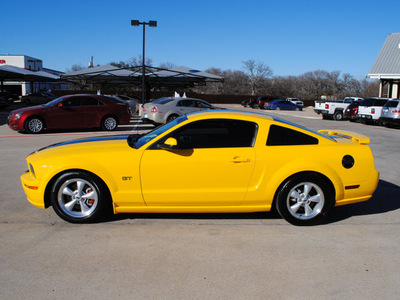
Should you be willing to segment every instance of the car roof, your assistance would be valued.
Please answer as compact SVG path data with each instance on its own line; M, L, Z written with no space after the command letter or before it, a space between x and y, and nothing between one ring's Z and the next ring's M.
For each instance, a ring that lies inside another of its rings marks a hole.
M268 115L256 112L237 111L233 110L212 110L210 111L206 111L194 112L187 115L188 119L201 117L206 116L211 116L224 118L237 117L248 117L264 119L270 120L274 120L274 118Z

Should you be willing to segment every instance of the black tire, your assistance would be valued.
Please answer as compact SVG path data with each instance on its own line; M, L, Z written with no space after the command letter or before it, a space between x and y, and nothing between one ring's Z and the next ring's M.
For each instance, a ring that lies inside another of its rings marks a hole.
M300 109L301 108L297 107L296 106L295 111L300 111Z
M175 114L171 114L173 115L168 116L167 121L167 123L172 121L179 117L179 115Z
M28 133L34 134L38 134L44 131L45 127L45 124L43 120L39 117L30 117L25 121L24 128Z
M336 111L333 116L333 119L337 121L343 120L343 112L341 111Z
M294 225L301 226L306 226L318 224L325 218L334 204L334 197L328 186L320 176L312 174L300 174L290 178L282 184L277 194L276 207L279 213L285 220Z
M112 116L108 115L110 116L105 116L101 122L101 129L107 131L112 131L117 129L118 125L118 121L116 117Z
M51 189L51 203L56 214L64 220L71 223L91 223L100 219L104 214L109 206L110 201L108 191L103 182L91 174L79 171L74 171L72 172L64 173L55 181Z

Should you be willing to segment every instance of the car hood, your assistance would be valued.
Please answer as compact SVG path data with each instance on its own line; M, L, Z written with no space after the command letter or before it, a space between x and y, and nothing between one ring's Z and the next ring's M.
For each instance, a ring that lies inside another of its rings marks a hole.
M17 114L15 113L28 112L33 112L42 111L45 107L42 105L36 105L38 106L33 106L22 108L15 110L14 110L10 113Z
M106 136L86 138L62 142L50 145L42 148L32 153L37 153L46 150L62 147L63 149L68 148L68 149L77 148L90 148L102 146L102 147L106 146L110 146L113 144L121 144L121 141L127 143L127 139L129 135L119 135L115 136Z

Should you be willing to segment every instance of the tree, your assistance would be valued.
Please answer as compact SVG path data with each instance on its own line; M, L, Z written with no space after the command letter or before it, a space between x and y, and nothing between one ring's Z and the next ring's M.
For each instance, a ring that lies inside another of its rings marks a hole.
M251 92L252 96L257 94L260 83L268 77L272 77L273 73L269 66L268 66L262 62L257 62L253 59L250 59L250 60L242 62L244 65L245 73L247 76L250 82Z
M125 68L138 67L142 66L142 55L138 55L137 57L134 57L126 61L112 62L108 63L111 65L121 68ZM145 61L145 65L147 66L151 66L153 62L151 58L146 58Z
M159 68L166 69L171 69L175 67L176 67L176 65L170 62L165 62L160 64L159 63Z
M72 65L70 69L66 69L66 73L68 73L84 69L86 68L81 64L75 64L73 65Z

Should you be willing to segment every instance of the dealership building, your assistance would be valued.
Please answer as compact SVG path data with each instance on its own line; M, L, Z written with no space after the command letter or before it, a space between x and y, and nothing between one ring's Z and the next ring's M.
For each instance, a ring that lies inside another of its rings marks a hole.
M35 92L44 91L55 90L68 89L68 86L66 84L55 82L38 82L34 83L26 82L4 82L4 88L6 91L14 93L20 95L24 95ZM60 75L64 73L62 72L46 68L43 67L43 61L39 59L24 55L0 55L0 65L9 65L14 66L35 72L36 71L43 71L55 75Z

